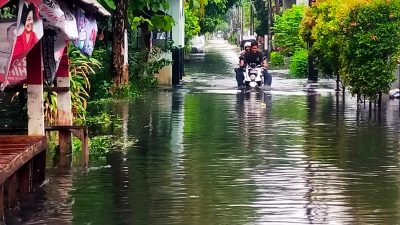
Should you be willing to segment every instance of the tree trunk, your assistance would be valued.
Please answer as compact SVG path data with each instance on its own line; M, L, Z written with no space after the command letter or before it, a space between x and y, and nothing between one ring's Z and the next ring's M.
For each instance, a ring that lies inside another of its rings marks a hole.
M151 44L151 31L149 29L147 24L143 24L141 28L142 36L142 42L143 40L141 47L142 50L146 49L150 49L152 47Z
M127 23L127 12L128 0L116 0L116 9L112 18L113 29L113 44L112 49L113 53L113 80L115 88L117 88L129 83L128 70L127 65L124 64L124 35Z

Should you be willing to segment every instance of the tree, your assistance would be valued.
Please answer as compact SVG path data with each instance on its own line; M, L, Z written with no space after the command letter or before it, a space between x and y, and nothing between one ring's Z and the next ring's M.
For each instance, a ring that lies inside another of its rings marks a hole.
M187 4L185 7L185 48L188 50L191 46L190 42L192 39L194 37L199 34L200 31L199 18L196 14L195 8L190 8L189 4L188 6Z
M112 25L113 23L112 29L113 43L112 47L113 63L113 80L114 86L119 87L128 84L129 80L129 75L127 66L124 62L125 53L124 49L126 46L124 45L125 41L125 32L127 28L127 24L128 18L127 19L128 7L128 0L116 0L116 7L112 17Z
M351 87L351 91L355 94L364 95L374 101L379 93L379 100L382 92L388 92L392 83L395 79L392 72L395 70L396 62L395 54L399 52L400 34L400 2L398 1L374 0L376 1L366 1L366 3L352 7L347 15L342 22L341 30L345 38L343 44L341 76L343 77L345 83Z
M338 0L340 1L328 0L322 0L317 2L304 19L302 33L304 38L310 38L314 43L312 51L316 53L319 64L326 72L330 70L339 74L342 79L344 84L349 87L352 94L363 95L367 97L371 100L380 99L381 94L388 91L394 79L393 72L395 68L396 59L395 56L399 52L400 34L398 31L400 28L400 2L396 0L376 0L372 1L366 0L352 1Z
M113 77L114 87L118 89L123 86L128 84L129 80L128 68L124 64L124 36L126 28L134 30L141 26L142 34L143 48L150 48L150 32L153 30L158 30L167 31L171 30L174 23L174 21L172 17L166 13L169 7L167 0L135 0L135 2L128 2L128 0L100 0L99 2L104 6L113 11L112 24L112 38L113 46L112 50L113 54ZM128 22L132 26L128 28Z
M275 23L273 28L275 36L274 41L274 45L282 49L285 54L289 56L295 52L300 49L304 49L306 45L305 44L300 35L300 24L304 15L305 6L294 6L294 7L285 11L281 16L277 16Z
M203 16L200 12L200 18L199 23L201 28L200 33L207 33L215 31L218 24L228 20L227 13L228 15L228 10L232 8L235 4L238 4L242 1L238 0L209 0L205 2L204 3L204 14Z

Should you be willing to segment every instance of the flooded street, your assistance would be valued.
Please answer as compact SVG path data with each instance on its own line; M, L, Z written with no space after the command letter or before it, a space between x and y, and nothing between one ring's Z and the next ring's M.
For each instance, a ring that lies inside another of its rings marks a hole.
M237 49L223 42L210 42L205 54L192 55L191 61L185 64L185 83L177 88L154 92L132 101L109 103L93 106L91 111L106 111L119 116L122 121L121 127L107 130L91 129L94 135L104 134L111 135L114 141L122 143L120 148L114 149L104 158L92 160L89 170L84 170L76 162L71 170L49 166L47 173L48 181L28 204L20 206L21 212L9 217L9 224L122 224L148 225L161 224L227 224L231 225L286 224L398 224L400 220L400 185L399 100L385 100L381 111L355 104L356 100L349 95L343 97L334 93L334 80L321 80L321 86L309 93L303 87L305 80L295 80L287 79L275 71L271 90L247 92L237 90L233 69L237 63Z

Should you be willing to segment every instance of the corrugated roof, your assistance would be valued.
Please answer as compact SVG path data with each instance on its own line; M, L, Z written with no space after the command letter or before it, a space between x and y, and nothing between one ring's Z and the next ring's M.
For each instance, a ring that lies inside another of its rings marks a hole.
M99 3L95 0L71 0L71 2L72 2L87 12L89 12L95 14L99 14L105 16L111 16L110 12L109 12Z

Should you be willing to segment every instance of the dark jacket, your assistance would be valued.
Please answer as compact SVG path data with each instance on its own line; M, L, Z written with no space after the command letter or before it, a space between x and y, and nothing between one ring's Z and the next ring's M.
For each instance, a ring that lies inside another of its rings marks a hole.
M243 57L244 60L246 64L255 63L257 64L255 65L261 65L263 61L263 57L264 57L262 52L258 51L257 53L250 52L246 52Z

